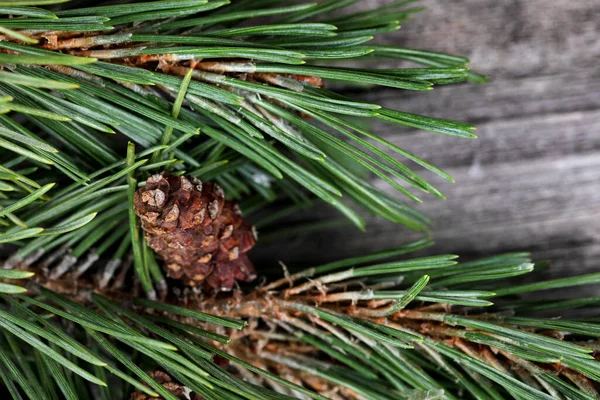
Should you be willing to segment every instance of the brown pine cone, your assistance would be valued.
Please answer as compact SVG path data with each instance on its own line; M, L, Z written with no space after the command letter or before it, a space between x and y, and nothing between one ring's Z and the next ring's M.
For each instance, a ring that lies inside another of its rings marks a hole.
M255 277L255 271L246 254L256 243L256 233L253 227L242 219L241 212L235 202L224 199L224 192L218 185L211 183L203 183L195 177L176 176L164 172L152 176L147 180L146 185L137 191L134 198L134 210L139 217L149 246L162 257L167 267L169 277L182 280L185 285L194 286L202 285L215 291L231 290L236 281L252 281Z

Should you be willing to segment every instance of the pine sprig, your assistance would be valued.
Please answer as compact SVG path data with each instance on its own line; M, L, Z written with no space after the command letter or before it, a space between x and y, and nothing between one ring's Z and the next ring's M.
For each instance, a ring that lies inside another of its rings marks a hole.
M5 380L26 393L47 373L54 377L57 371L72 371L70 382L58 381L33 398L44 398L55 390L76 394L74 398L86 398L96 390L79 380L103 385L103 368L120 379L111 383L110 397L127 392L129 383L138 391L167 398L175 398L138 364L150 369L162 367L171 377L199 395L217 399L282 399L302 395L308 398L370 399L423 398L453 399L468 393L467 397L480 399L513 397L521 399L596 398L600 369L593 356L599 329L595 320L542 318L532 318L529 311L504 297L569 285L573 287L597 282L596 274L512 287L506 278L534 271L527 253L514 253L458 264L454 255L396 259L431 245L426 239L385 251L310 268L285 277L247 293L228 298L191 298L186 307L136 298L137 313L129 309L132 298L128 294L108 292L103 296L67 284L73 278L37 282L54 290L43 289L39 298L1 296L6 308L0 315L5 334ZM564 313L575 307L597 304L559 299L550 310ZM492 281L492 290L464 288L464 280L449 280L465 274L478 284ZM245 383L211 362L215 355L230 361L230 369L245 377ZM17 355L34 351L35 357L24 360ZM56 360L35 366L36 358ZM84 306L65 297L75 295ZM44 318L48 311L54 318Z
M381 13L363 12L327 23L310 21L355 2L290 5L277 1L263 3L210 1L200 0L133 3L70 9L67 3L52 11L30 7L4 8L3 13L20 17L0 19L0 25L32 40L26 44L9 34L0 44L0 62L6 66L0 77L0 90L7 96L6 111L23 115L23 122L14 119L0 121L3 127L15 133L11 140L2 139L1 146L31 161L51 165L50 170L34 171L30 181L49 180L57 185L47 196L66 186L68 178L81 185L94 184L90 176L97 171L113 172L125 153L119 137L123 136L137 144L139 152L160 144L173 146L151 153L152 162L139 170L151 172L166 168L218 180L233 197L255 194L271 201L287 179L337 208L360 228L365 228L361 217L346 203L348 199L374 213L421 231L427 227L424 219L391 197L382 203L383 193L361 180L339 157L381 178L411 200L421 201L400 180L417 190L442 195L407 166L373 146L368 140L375 140L404 157L449 178L427 162L344 120L344 115L382 119L389 122L464 137L473 137L471 125L383 109L379 105L353 101L319 88L322 79L372 84L412 90L429 90L433 85L467 79L466 59L437 53L417 52L413 61L424 63L438 62L433 68L373 70L327 66L327 59L362 60L368 55L387 57L394 52L368 44L373 34L398 28L392 24L407 18L416 11L399 3L381 18ZM256 23L257 17L283 16L283 23ZM353 141L351 145L327 129L327 125ZM221 152L204 155L195 149L218 148ZM30 140L24 147L14 142L17 134ZM37 201L28 207L38 210L45 207ZM193 150L189 153L180 149L183 142ZM59 150L50 155L45 147ZM248 177L258 183L244 184ZM116 139L105 136L116 132Z
M599 366L585 340L596 337L594 321L543 319L510 316L505 306L498 308L492 304L502 296L560 287L567 282L575 286L594 283L596 274L524 285L513 291L502 280L534 270L526 254L509 254L457 265L449 256L410 259L406 261L376 263L393 255L421 248L426 243L418 242L396 250L308 269L269 284L263 288L264 298L255 295L238 301L235 315L268 321L266 326L276 326L284 335L276 336L272 330L256 330L251 337L271 344L260 344L268 351L252 350L262 356L264 365L283 364L290 368L316 375L334 384L343 386L366 398L418 398L413 396L431 396L435 393L441 398L449 398L463 390L475 399L502 398L507 395L526 399L575 398L594 398L599 395L593 387ZM487 291L463 289L463 282L480 282L494 280L493 289ZM303 342L314 347L307 357L292 350ZM318 350L327 354L334 360L326 363L324 355L314 355ZM219 309L217 300L201 307ZM240 341L239 346L253 346L254 341ZM371 385L373 372L377 375L378 385ZM449 279L464 275L466 270L470 279ZM575 304L565 300L558 303L566 306Z
M105 5L87 1L21 0L0 3L0 246L10 251L0 270L0 378L13 398L50 399L109 398L177 398L185 392L204 399L457 399L589 399L598 398L597 319L541 318L536 312L567 315L575 308L597 307L598 297L563 298L543 303L514 297L545 290L598 283L597 274L515 285L509 279L535 273L528 253L514 253L459 264L455 255L409 258L404 256L429 246L428 240L286 274L283 278L227 296L206 297L191 289L169 291L159 262L140 233L132 197L148 176L164 170L216 182L251 215L277 201L286 206L259 220L257 226L270 228L276 220L324 200L356 226L365 229L360 209L416 230L428 230L429 219L366 181L368 175L376 176L409 200L420 202L419 192L445 196L414 170L416 166L452 182L449 174L364 127L366 119L464 138L475 138L474 127L466 123L414 114L348 98L325 88L328 82L428 91L438 85L467 81L484 82L485 78L470 71L465 57L417 49L371 44L376 35L392 32L422 9L414 0L401 1L369 11L349 13L344 10L359 0L331 0L291 5L285 0L116 1ZM336 219L270 232L273 238L341 223ZM373 68L379 58L409 62L406 68Z

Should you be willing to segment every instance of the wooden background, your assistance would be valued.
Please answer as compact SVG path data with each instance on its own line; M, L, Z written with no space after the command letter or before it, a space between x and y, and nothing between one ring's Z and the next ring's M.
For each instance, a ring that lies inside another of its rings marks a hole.
M384 38L383 42L402 46L449 52L471 57L474 70L490 75L492 81L485 85L459 85L440 87L429 93L417 93L386 88L367 91L352 91L351 97L406 111L463 120L477 125L479 140L472 141L383 125L375 125L374 131L450 173L456 180L455 184L446 183L429 174L422 174L446 194L447 200L428 198L418 208L434 221L432 235L438 245L431 253L451 252L470 257L509 251L531 250L536 259L552 259L552 275L563 275L579 271L600 271L600 2L595 0L430 0L421 2L430 8L402 26L401 30ZM306 265L390 247L417 236L404 228L378 219L369 219L367 234L348 228L297 237L284 247L279 245L263 246L256 250L254 258L260 264L277 258L291 265ZM358 9L390 4L390 0L364 0ZM319 216L335 213L319 211Z

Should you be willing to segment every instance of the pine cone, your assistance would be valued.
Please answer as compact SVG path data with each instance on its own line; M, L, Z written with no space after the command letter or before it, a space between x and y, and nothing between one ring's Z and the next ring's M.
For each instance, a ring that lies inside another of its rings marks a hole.
M252 281L255 277L254 268L246 254L256 243L256 233L253 227L242 219L241 213L236 203L224 199L224 192L218 185L211 183L203 183L195 177L176 176L164 172L152 176L147 180L146 185L137 191L134 198L134 210L141 220L142 227L146 234L147 243L166 263L169 277L182 280L185 285L194 286L202 285L215 291L231 290L236 281Z

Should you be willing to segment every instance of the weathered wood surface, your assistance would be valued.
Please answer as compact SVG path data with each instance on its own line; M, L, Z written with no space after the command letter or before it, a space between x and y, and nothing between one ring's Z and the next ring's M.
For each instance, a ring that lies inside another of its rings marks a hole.
M381 124L374 127L376 132L449 172L456 180L455 184L446 183L427 173L423 173L447 195L446 201L429 198L417 207L434 221L432 235L437 244L434 253L453 252L469 256L488 255L506 251L531 250L536 258L553 260L552 274L563 275L576 270L600 270L600 67L600 5L597 0L457 0L449 1L432 0L423 2L430 8L385 41L404 46L450 52L470 56L474 68L493 77L487 85L462 85L438 88L428 94L385 89L351 93L352 97L407 111L470 121L478 126L479 140L469 141ZM285 248L268 246L257 251L258 260L278 258L291 264L305 264L340 258L389 247L416 236L402 227L372 218L365 234L347 228L298 238ZM389 4L387 0L362 1L361 7Z

